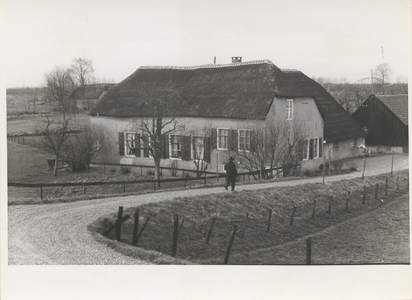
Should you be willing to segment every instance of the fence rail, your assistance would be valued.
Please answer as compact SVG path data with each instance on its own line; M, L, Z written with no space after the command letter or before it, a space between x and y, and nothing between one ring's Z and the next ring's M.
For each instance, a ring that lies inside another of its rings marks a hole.
M153 190L156 190L156 186L160 187L162 183L173 182L175 183L180 182L184 182L184 186L185 188L188 181L202 180L206 185L208 180L211 180L225 177L226 175L222 173L213 176L209 176L205 173L203 177L185 177L181 178L155 179L136 180L120 181L89 182L79 182L57 183L28 183L8 182L8 187L17 187L36 188L40 188L40 198L43 199L43 187L66 187L81 186L85 187L88 186L111 185L123 185L123 190L125 193L127 184L134 184L153 183ZM248 172L238 173L238 177L249 175L259 175L261 171L254 171ZM262 171L262 173L266 173L271 172L275 170L282 170L285 168L296 167L297 165L292 166L273 168ZM86 190L83 191L86 193Z

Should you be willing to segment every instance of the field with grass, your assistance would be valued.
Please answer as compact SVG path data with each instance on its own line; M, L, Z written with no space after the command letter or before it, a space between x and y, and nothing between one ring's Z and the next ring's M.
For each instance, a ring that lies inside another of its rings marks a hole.
M234 242L231 251L229 263L242 265L305 264L305 238L313 235L313 264L324 264L409 263L409 241L408 170L394 173L368 177L363 180L358 178L323 184L308 184L291 187L283 187L201 196L194 198L178 198L159 204L149 204L125 209L123 215L131 215L130 219L123 223L121 242L111 246L119 251L131 256L135 255L144 259L155 259L157 263L222 264L232 231L237 226ZM150 216L148 224L135 247L130 247L133 232L134 216L138 208L140 217L139 229ZM116 221L117 211L112 214L101 218L91 225L90 230L102 233ZM179 219L180 232L178 238L176 260L171 260L173 233L173 220L177 214ZM214 218L215 222L208 245L206 240ZM163 253L170 258L160 258L152 253ZM116 238L113 230L106 236L111 239ZM296 208L292 225L290 220L295 206ZM380 186L375 200L376 184ZM388 186L386 195L386 182L388 178ZM374 248L380 244L380 251Z

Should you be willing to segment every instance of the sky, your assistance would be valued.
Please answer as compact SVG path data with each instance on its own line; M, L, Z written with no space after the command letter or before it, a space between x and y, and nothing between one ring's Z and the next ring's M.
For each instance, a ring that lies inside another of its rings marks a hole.
M231 63L231 56L241 56L244 61L268 59L281 69L298 69L310 77L344 78L351 83L371 75L371 70L382 63L388 63L393 71L391 82L407 79L411 64L411 0L236 0L167 0L98 0L0 0L2 76L5 80L6 87L33 87L44 85L44 74L57 66L69 67L72 59L80 57L92 60L95 71L94 75L99 78L110 78L118 83L142 66L193 66L213 63L215 57L218 64Z

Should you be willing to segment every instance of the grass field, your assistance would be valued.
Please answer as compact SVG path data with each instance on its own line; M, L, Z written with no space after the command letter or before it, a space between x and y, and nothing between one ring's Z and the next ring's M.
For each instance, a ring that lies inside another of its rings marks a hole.
M170 255L172 250L173 218L176 213L184 223L178 239L177 261L165 256L163 259L155 256L156 263L177 263L222 264L232 229L236 224L237 232L229 263L234 264L257 264L261 265L282 264L305 264L305 238L326 230L321 239L314 238L313 247L314 254L313 264L356 264L389 262L394 263L409 263L409 238L409 225L401 229L393 224L408 224L409 215L408 202L408 190L407 171L401 171L392 176L384 175L367 178L363 181L359 179L345 180L324 185L310 184L293 187L284 187L260 190L201 196L194 199L180 198L158 204L147 204L139 207L141 224L150 216L149 225L142 234L137 247L125 246L131 243L133 228L133 218L125 222L122 227L122 243L117 243L114 247L127 254L147 258L153 257L153 251ZM378 255L374 247L380 243L381 235L375 240L373 234L366 238L357 236L359 231L369 233L372 229L376 234L380 229L393 238L386 242L392 250ZM117 216L116 212L99 220L91 226L101 232L110 224L113 224ZM205 242L213 217L217 219L209 245ZM381 188L378 199L374 199L376 182L380 184ZM295 218L292 227L290 222L293 206L297 207ZM367 188L367 198L364 205L362 196L364 184ZM382 187L389 176L388 196ZM128 208L124 213L134 217L135 208ZM269 209L272 210L270 230L268 232ZM313 200L317 200L314 219L312 218L313 210ZM396 177L400 177L400 189L397 190ZM334 196L331 203L331 213L328 212L330 196ZM114 231L107 236L114 240ZM351 193L347 207L349 189ZM392 252L402 252L397 256ZM246 223L246 212L249 218ZM376 220L378 214L383 215ZM384 210L393 211L388 213Z

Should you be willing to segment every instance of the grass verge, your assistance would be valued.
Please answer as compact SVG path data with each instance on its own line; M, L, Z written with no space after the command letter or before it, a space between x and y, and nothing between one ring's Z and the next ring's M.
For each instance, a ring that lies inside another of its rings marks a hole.
M178 214L180 220L185 219L178 240L177 259L170 257L172 263L219 264L223 262L230 235L234 225L238 228L229 263L242 265L249 264L305 264L304 254L296 258L295 252L304 251L304 243L282 251L280 256L275 249L294 242L308 236L381 208L401 195L408 194L407 170L388 175L384 175L369 177L363 180L359 179L344 180L323 185L319 184L307 184L290 187L281 187L258 190L206 195L194 198L178 198L160 203L149 204L125 209L124 213L133 216L136 209L140 211L140 228L148 216L150 220L138 243L138 247L130 247L134 221L130 219L122 224L122 239L120 243L114 241L114 230L105 237L101 235L109 225L114 223L117 213L96 220L89 228L100 241L113 246L116 251L151 261L152 252L171 255L173 232L173 216ZM213 218L217 218L209 244L205 242ZM290 219L294 205L296 209L292 227L290 224ZM375 186L377 182L381 187L375 200ZM365 204L363 204L364 187L367 193ZM385 192L386 179L388 179L388 196ZM270 225L268 230L270 209L272 211ZM318 264L330 263L319 259ZM399 191L397 187L397 177L399 177ZM331 211L329 214L329 204L331 204ZM348 191L352 192L348 199Z

